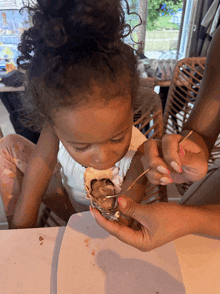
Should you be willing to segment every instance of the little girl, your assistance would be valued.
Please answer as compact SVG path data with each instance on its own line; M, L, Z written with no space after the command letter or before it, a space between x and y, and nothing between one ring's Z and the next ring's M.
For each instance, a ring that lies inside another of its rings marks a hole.
M33 17L33 27L23 33L19 48L21 55L18 59L18 65L22 68L27 70L26 89L23 100L26 115L23 124L42 133L36 146L25 138L15 134L9 135L0 141L0 192L9 224L9 228L24 228L36 226L40 204L44 203L66 222L73 213L89 210L90 203L86 196L84 185L84 172L88 166L98 170L104 170L117 166L122 183L121 189L125 190L144 170L137 150L146 140L145 136L133 126L133 108L139 84L137 69L137 61L133 49L122 41L124 30L127 26L124 20L124 13L119 0L94 0L86 1L74 0L60 1L39 2L34 8L28 7L29 11ZM143 198L147 183L147 179L144 175L138 181L126 195L138 202Z

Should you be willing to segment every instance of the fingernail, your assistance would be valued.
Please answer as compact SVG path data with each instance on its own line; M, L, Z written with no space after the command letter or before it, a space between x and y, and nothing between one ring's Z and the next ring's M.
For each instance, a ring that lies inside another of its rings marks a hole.
M182 146L180 145L179 147L181 155L184 157L185 155L185 153Z
M93 217L95 218L95 215L94 214L91 206L89 206L90 211Z
M171 179L166 177L162 177L160 180L160 183L164 185L172 183L174 181Z
M175 171L179 173L183 172L182 171L181 166L180 168L179 164L174 161L173 160L170 164Z
M118 198L119 205L123 208L127 207L126 206L126 200L121 197Z
M170 171L164 167L162 166L158 166L157 169L160 173L166 174L170 174Z
M168 183L166 183L160 182L160 185L168 185Z

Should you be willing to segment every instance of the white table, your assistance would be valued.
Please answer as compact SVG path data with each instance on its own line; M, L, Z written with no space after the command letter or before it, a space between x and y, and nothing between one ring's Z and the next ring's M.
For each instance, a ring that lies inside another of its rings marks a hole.
M0 293L5 294L45 294L53 294L57 293L57 278L58 258L62 240L66 227L55 227L51 228L24 229L20 230L6 230L0 231ZM220 294L220 238L208 238L203 236L189 235L173 241L175 247L181 268L186 294ZM89 216L89 212L86 214Z

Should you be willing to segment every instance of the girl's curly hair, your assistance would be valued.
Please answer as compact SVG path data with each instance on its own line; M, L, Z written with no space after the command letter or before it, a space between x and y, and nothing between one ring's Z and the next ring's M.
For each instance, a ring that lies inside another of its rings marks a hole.
M134 103L139 83L137 68L137 57L133 49L122 41L131 31L130 26L125 23L125 15L119 0L37 0L38 4L33 6L27 5L21 9L27 9L32 17L33 26L23 33L18 49L22 53L17 60L18 67L26 70L25 91L22 95L22 108L20 120L25 127L37 132L41 130L46 120L54 126L53 117L54 113L63 108L72 108L82 101L88 101L87 95L92 89L93 82L104 87L103 98L107 101L116 96L128 94Z

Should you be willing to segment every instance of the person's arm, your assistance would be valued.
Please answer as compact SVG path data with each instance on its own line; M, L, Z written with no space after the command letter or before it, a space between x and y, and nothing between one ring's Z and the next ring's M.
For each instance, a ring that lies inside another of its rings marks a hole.
M124 197L119 198L120 210L123 214L139 222L142 225L136 229L132 229L120 222L111 221L107 220L99 213L97 209L91 209L91 211L94 215L98 224L103 228L123 242L128 244L144 252L149 251L186 235L191 234L199 234L220 237L220 205L189 206L181 205L174 203L155 203L147 205L143 205L133 202L130 198Z
M220 56L219 52L220 44L220 26L217 30L209 48L203 77L200 89L199 89L195 104L191 113L187 121L184 125L183 130L180 134L185 137L192 129L194 131L187 141L184 142L183 147L186 151L186 158L187 156L187 148L189 157L190 159L190 154L194 156L194 167L197 168L196 157L193 153L193 147L190 151L189 144L190 146L190 141L196 144L203 152L203 156L208 162L208 159L215 143L220 132ZM177 145L181 138L177 135L165 135L163 138L163 153L166 163L170 164L170 162L175 161L180 165L182 164ZM189 180L187 174L188 170L186 170L185 175L186 181ZM204 172L202 172L200 176L204 176ZM196 153L199 155L198 159L200 159L200 154Z
M199 89L195 104L193 109L185 125L184 126L183 130L193 130L202 137L206 144L208 148L210 154L216 140L220 132L220 56L219 52L220 44L220 26L216 32L212 41L209 48L206 61L204 73L200 89Z
M37 144L29 160L24 176L22 185L21 194L16 204L13 220L11 226L9 223L9 228L15 229L20 228L26 228L35 227L42 198L48 187L57 161L57 154L59 150L59 140L52 130L51 126L45 126L42 131Z
M194 212L194 218L195 220L198 215L200 217L197 221L198 224L195 233L202 234L210 236L220 237L220 204L216 205L212 204L214 205L204 205L188 206L184 206L190 210L191 208L192 215Z

